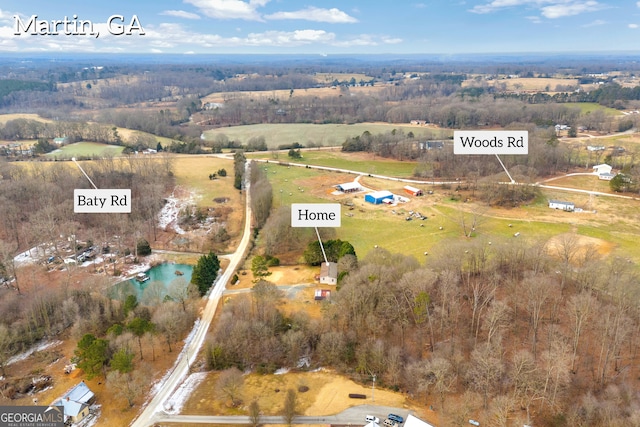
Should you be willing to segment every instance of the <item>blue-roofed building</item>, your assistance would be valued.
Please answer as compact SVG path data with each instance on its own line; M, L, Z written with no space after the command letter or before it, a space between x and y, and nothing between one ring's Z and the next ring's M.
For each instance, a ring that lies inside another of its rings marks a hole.
M65 425L78 423L90 414L90 406L95 400L95 395L84 382L81 382L68 391L60 398L54 401L51 405L54 406L63 406L64 412Z
M391 192L387 191L376 191L378 192L369 193L365 195L365 201L371 203L376 204L380 204L384 202L386 200L393 200L393 195Z

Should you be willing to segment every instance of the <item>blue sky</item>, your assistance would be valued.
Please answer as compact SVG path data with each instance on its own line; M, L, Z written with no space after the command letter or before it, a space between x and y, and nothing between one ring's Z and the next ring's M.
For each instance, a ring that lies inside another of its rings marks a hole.
M174 53L239 54L371 54L382 53L405 54L436 54L526 52L589 52L640 51L640 0L436 0L431 1L277 0L177 0L43 1L30 0L12 1L0 0L0 52ZM50 21L62 21L68 17L67 31L76 33L76 21L92 21L94 35L64 34L65 25L58 25L58 35L50 34L54 29ZM109 33L118 31L118 24L130 25L134 15L145 34L133 26L130 35ZM115 19L111 28L107 24L108 17L123 16L123 20Z

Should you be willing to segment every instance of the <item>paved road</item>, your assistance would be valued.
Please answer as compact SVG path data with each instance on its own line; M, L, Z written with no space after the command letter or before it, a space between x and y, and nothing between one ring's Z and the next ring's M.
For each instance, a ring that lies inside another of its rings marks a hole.
M292 424L336 424L361 426L366 424L365 419L366 415L372 415L378 417L381 421L385 419L390 412L401 416L406 419L410 412L405 409L368 404L352 407L336 415L316 416L296 416L293 420ZM252 424L248 416L206 416L184 415L163 415L156 418L156 422L161 425L174 423L191 424ZM261 425L270 424L287 424L284 420L282 416L261 416L259 420Z
M171 374L165 380L150 402L144 404L144 409L132 423L131 427L147 427L155 424L156 417L165 409L164 404L176 389L185 379L201 348L223 292L232 275L237 269L244 258L250 241L252 214L250 204L249 177L249 162L247 162L246 171L246 183L245 196L246 200L245 215L245 225L242 239L227 268L215 281L208 296L208 300L199 322L197 324L193 333L193 337L186 347L180 354Z

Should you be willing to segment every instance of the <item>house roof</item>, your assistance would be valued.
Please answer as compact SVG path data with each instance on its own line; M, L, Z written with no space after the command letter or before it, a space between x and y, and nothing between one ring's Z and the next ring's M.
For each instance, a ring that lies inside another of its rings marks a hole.
M81 382L67 392L61 397L52 403L52 405L62 405L64 408L64 414L68 417L76 417L84 408L88 406L89 402L94 398L94 394L83 381Z
M354 182L343 183L345 184L339 184L337 187L343 191L346 191L357 190L361 188L360 184L358 182L352 181Z
M392 197L394 195L391 192L386 190L381 190L383 191L378 191L366 194L368 195L366 196L370 196L376 199Z
M410 414L409 414L405 422L404 427L434 427L434 426Z
M556 200L549 200L549 203L568 205L574 205L574 203L572 202Z
M415 187L409 186L411 185L407 185L403 188L412 192L417 192L421 191L421 190Z
M329 262L328 264L323 262L321 266L320 277L324 277L337 278L338 274L338 272L337 263Z

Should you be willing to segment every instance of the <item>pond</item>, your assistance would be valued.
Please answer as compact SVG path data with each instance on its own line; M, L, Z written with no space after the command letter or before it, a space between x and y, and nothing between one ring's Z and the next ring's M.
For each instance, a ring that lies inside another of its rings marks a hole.
M164 300L165 296L169 294L171 288L181 290L187 287L192 277L193 266L184 264L165 263L153 267L146 272L150 279L141 284L134 278L118 283L111 288L109 292L109 296L114 299L123 300L129 295L136 295L139 302L150 305L155 305L160 303Z

